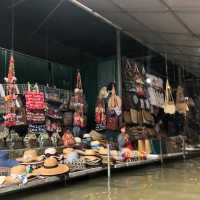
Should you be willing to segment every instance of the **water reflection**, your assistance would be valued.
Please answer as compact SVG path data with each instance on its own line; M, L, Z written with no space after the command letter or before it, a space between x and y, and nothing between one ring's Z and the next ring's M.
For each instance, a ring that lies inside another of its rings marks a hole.
M91 179L77 183L64 186L55 190L50 188L47 192L41 193L35 193L30 196L24 196L17 199L24 200L66 200L113 200L128 200L132 199L137 200L169 200L169 198L176 200L200 200L200 177L199 173L200 165L200 159L196 159L194 160L189 160L184 162L180 162L168 164L161 167L154 167L138 170L129 170L125 172L120 172L112 175L110 181L105 177L99 177Z

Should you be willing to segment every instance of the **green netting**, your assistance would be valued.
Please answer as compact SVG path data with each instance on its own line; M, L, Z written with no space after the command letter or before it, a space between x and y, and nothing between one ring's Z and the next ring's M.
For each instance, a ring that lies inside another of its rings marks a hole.
M116 66L116 62L114 58L110 58L112 59L103 60L98 62L97 71L98 75L97 78L97 82L98 88L99 90L102 86L109 85L107 84L113 81L116 81L116 69L115 71Z
M37 83L46 85L48 83L52 85L56 85L58 88L71 89L72 89L73 83L73 79L75 70L74 68L55 63L42 59L26 55L16 52L14 52L14 53L16 76L18 80L18 83L25 83L29 81L33 83L37 82ZM2 49L0 49L0 72L1 82L3 82L3 78L6 76L8 67L8 63L10 55L10 51Z

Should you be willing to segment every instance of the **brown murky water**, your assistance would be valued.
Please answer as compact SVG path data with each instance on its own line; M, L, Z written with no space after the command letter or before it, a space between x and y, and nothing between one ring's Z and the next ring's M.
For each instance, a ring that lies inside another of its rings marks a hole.
M134 170L130 170L123 172L119 172L112 175L111 182L109 188L108 182L106 177L101 177L91 178L87 180L78 182L68 185L62 187L54 188L52 186L43 192L37 193L37 192L27 195L23 195L17 199L24 200L170 200L200 200L200 159L195 159L193 160L188 160L184 162L181 161L167 164L162 167L156 166Z

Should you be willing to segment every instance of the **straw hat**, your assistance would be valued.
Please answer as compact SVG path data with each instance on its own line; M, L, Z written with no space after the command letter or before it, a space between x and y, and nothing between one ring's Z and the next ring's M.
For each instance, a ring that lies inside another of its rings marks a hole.
M35 149L32 149L25 151L23 155L23 157L15 159L18 161L25 164L25 163L30 164L35 162L39 162L37 161L41 162L43 158L43 156L38 156L37 151Z
M83 138L91 138L90 134L87 133L83 135Z
M63 150L63 154L66 155L67 155L75 150L72 148L64 148Z
M120 160L119 151L115 150L111 150L110 153L111 153L111 157L115 160Z
M99 162L101 159L95 156L84 156L83 158L88 161L93 162L98 160Z
M96 151L92 149L87 149L84 151L84 155L87 156L96 156Z
M46 176L50 176L62 174L69 172L69 167L67 165L63 164L59 164L56 158L52 157L47 158L44 162L44 166L33 171L33 174L38 175Z
M46 149L45 150L44 154L47 155L52 155L53 156L57 154L57 150L55 148L51 147Z
M18 177L18 176L23 175L27 175L26 168L24 165L17 165L19 166L12 167L10 170L10 176L6 176L4 181L3 184L8 185L16 184L20 184L21 182L21 181Z
M6 179L6 176L0 176L0 185L4 184Z
M81 142L81 138L79 137L75 137L74 139L76 143L76 144L80 144Z
M100 148L98 151L99 154L102 155L108 155L108 149L106 148Z
M93 130L89 133L93 141L94 140L101 141L103 139L103 135L94 130Z

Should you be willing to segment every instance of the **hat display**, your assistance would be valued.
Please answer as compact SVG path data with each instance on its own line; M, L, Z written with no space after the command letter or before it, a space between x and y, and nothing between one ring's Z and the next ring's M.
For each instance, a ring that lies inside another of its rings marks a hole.
M96 156L96 151L92 149L87 149L83 152L84 156Z
M82 142L80 137L76 137L74 138L76 143L76 144L80 144Z
M63 151L64 156L65 156L74 151L74 149L72 148L64 148Z
M106 148L100 148L98 151L99 154L102 155L108 155L108 149Z
M2 184L7 185L19 184L23 182L24 182L25 178L27 181L27 177L32 175L28 175L26 169L27 168L23 165L18 165L16 166L11 168L10 171L10 175L5 177L5 179Z
M52 176L62 174L69 172L69 167L67 165L63 164L59 164L56 158L52 157L47 158L44 162L44 166L37 169L33 171L33 174L37 175L48 176Z
M19 162L21 162L21 164L33 164L35 163L42 162L43 158L43 156L38 156L37 151L34 149L30 149L26 151L25 151L23 155L23 157L15 159Z
M83 138L91 138L91 135L87 133L83 135Z
M83 157L87 165L94 166L96 166L100 164L101 162L101 158L94 156L85 156Z
M68 163L68 162L71 163L75 161L78 161L80 157L78 153L79 152L73 151L69 153L65 156L65 162Z
M44 154L48 156L55 156L57 154L57 150L55 148L51 147L46 149L45 150Z
M94 140L95 142L95 140L100 141L103 139L103 135L94 130L93 130L89 133L93 141Z
M0 185L4 184L6 177L7 176L0 176Z
M99 148L101 144L100 143L99 141L93 141L90 143L91 147L91 148L95 149Z
M18 165L18 162L15 160L9 159L9 153L6 151L2 151L1 149L0 154L0 167L12 167Z

